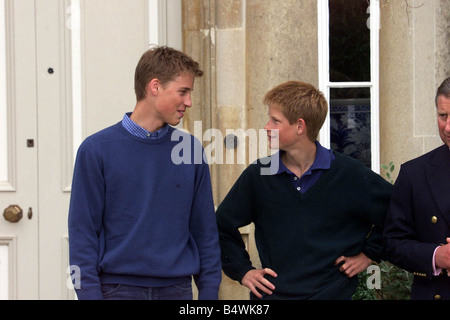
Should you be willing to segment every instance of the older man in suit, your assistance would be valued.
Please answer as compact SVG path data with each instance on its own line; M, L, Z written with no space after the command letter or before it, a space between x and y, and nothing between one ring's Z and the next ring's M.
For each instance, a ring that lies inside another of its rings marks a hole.
M424 155L403 164L395 184L390 207L386 221L383 235L387 259L398 266L411 272L415 275L410 298L420 300L437 299L450 299L450 78L446 78L438 89L436 95L436 103L439 132L444 145L435 149Z

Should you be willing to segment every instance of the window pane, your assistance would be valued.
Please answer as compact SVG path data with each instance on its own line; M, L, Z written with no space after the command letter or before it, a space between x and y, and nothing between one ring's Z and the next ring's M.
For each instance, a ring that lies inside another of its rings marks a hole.
M367 22L369 18L367 11L370 3L366 0L329 0L329 37L330 59L330 81L335 82L370 81L370 30L367 26Z
M369 168L371 168L371 130L370 121L371 117L370 98L370 88L358 88L342 89L330 88L330 110L331 148L336 151L347 155L357 159L364 163Z

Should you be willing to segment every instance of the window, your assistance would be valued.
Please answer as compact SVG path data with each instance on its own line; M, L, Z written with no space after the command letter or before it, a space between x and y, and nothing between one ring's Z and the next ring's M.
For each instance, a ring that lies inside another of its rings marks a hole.
M376 172L380 172L379 155L379 93L378 70L379 48L378 40L379 34L379 0L318 0L319 46L319 88L325 95L330 105L329 114L320 134L321 144L336 151L349 155L359 160Z

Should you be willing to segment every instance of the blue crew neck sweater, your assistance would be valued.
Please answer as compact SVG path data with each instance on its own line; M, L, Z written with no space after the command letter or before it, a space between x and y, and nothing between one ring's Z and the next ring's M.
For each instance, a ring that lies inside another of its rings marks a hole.
M220 252L208 164L203 161L201 143L190 135L170 127L169 132L159 139L142 139L127 132L120 122L87 138L81 145L78 151L74 171L69 212L69 230L70 264L79 268L79 283L81 287L76 289L78 299L102 299L101 284L124 284L151 287L174 285L194 275L199 292L199 299L216 299L221 278Z

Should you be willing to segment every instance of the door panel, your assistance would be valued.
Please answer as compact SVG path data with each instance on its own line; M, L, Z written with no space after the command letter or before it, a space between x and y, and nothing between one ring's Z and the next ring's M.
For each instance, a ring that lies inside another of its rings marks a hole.
M62 299L67 292L64 281L66 268L63 263L67 263L67 258L63 257L63 253L67 254L67 250L63 249L67 242L67 203L70 196L70 180L72 161L67 152L71 155L72 143L67 137L72 135L70 130L72 126L68 118L72 111L71 97L71 79L65 76L71 74L70 56L66 56L70 52L70 30L66 30L65 11L67 2L58 0L36 1L37 69L38 122L39 150L38 160L39 176L39 234L40 252L39 267L40 299Z
M134 69L140 56L148 47L148 10L147 0L0 0L4 8L4 28L0 28L4 45L0 47L7 60L0 62L1 71L8 70L4 81L0 81L2 92L7 92L8 96L0 107L0 142L6 141L0 149L0 213L10 205L19 205L23 211L23 218L17 223L8 222L0 215L0 299L59 299L74 298L73 291L69 289L67 219L74 156L79 144L86 136L120 121L124 113L133 110L135 103L133 86L134 78ZM28 219L29 207L32 214Z
M84 7L81 15L82 21L83 52L84 58L83 62L85 99L84 129L86 134L90 134L103 128L107 125L118 122L122 117L124 111L132 111L135 105L134 84L134 70L141 55L148 46L148 13L146 0L104 0L88 1L84 0L82 3Z
M134 69L140 56L147 47L147 13L145 0L111 0L79 1L80 9L74 6L78 1L42 0L37 2L36 10L37 22L38 91L39 175L39 196L40 226L39 231L40 253L40 299L72 298L73 292L66 287L68 276L68 253L67 218L73 161L77 148L77 134L81 134L80 141L88 135L120 121L124 113L133 110L135 103L133 87L134 77ZM74 29L78 26L74 19L79 19L79 30ZM82 70L75 70L71 67L79 66ZM81 81L75 87L73 81ZM80 46L74 47L77 42Z
M3 49L5 54L1 72L6 71L6 83L2 83L7 96L3 101L2 114L4 126L0 131L5 148L1 148L0 160L3 164L0 185L0 211L3 216L4 209L12 205L17 205L23 210L23 216L21 220L15 223L8 222L0 215L0 248L3 253L0 258L0 272L7 281L6 285L8 289L0 297L4 299L38 299L38 220L35 214L29 219L27 215L29 207L35 213L38 207L37 188L37 146L31 147L31 140L36 141L37 135L36 119L37 115L36 102L36 83L35 32L34 2L25 0L2 0L4 11ZM27 146L27 140L30 140L30 147Z

